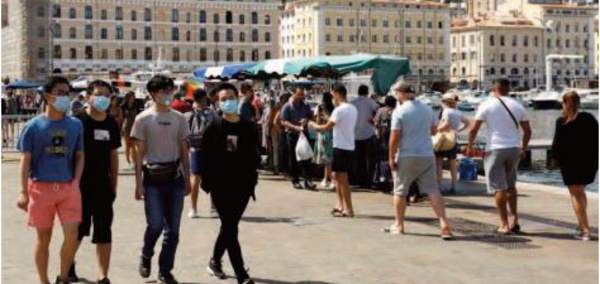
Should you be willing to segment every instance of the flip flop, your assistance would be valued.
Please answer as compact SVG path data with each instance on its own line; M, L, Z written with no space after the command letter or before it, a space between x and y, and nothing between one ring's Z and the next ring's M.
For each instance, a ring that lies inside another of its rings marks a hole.
M441 235L442 240L446 241L453 240L454 238L453 234L450 232L442 232Z
M513 233L519 233L521 232L521 228L519 224L518 224L514 225L514 226L510 228L510 231Z
M393 235L404 234L398 229L399 228L393 225L390 225L390 226L382 228L381 231L385 233L388 233Z
M335 207L329 212L333 215L337 213L342 213L342 210L338 208L335 208Z
M512 235L512 233L510 229L507 231L506 232L500 231L500 227L499 227L497 228L495 229L497 230L494 230L495 233L501 235Z
M354 214L353 213L341 212L335 212L334 214L333 212L333 217L337 217L352 218L354 217Z

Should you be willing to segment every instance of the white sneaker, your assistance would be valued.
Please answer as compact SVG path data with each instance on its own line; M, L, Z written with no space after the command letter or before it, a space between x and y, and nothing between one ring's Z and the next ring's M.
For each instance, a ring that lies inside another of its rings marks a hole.
M326 179L323 179L325 180L321 180L323 181L319 184L321 188L327 188L327 185L328 183Z
M333 183L330 181L328 181L325 186L324 188L330 190L334 189Z
M213 208L211 208L209 216L211 217L209 218L218 218L219 216L217 210Z
M574 237L575 239L583 241L590 241L591 239L590 233L586 234L580 231L576 233L575 232Z
M191 209L190 210L187 216L189 217L187 218L195 219L193 218L198 218L200 217L195 210Z

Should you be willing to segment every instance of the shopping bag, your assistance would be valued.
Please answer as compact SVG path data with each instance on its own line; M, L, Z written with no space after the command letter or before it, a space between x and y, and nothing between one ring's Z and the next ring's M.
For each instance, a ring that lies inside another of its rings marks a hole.
M297 161L303 161L311 159L314 155L313 149L312 148L308 140L304 134L300 132L299 138L297 142L295 150L296 154L296 157Z

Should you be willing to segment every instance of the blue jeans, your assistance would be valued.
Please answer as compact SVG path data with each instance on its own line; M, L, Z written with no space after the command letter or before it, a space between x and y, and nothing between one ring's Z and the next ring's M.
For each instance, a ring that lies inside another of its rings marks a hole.
M154 253L154 247L162 232L163 234L163 240L162 249L159 258L159 271L161 275L169 274L173 268L177 246L179 241L179 231L182 211L183 209L185 183L183 177L179 177L172 185L145 185L145 211L147 223L144 239L144 245L142 251L142 257L151 258Z

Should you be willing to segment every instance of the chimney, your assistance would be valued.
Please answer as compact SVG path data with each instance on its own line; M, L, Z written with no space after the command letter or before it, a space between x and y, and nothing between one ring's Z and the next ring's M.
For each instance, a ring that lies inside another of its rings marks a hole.
M474 19L474 13L475 15L474 8L475 10L474 0L467 0L467 12L471 19Z

